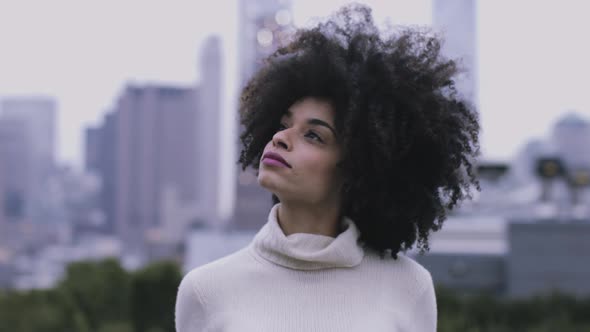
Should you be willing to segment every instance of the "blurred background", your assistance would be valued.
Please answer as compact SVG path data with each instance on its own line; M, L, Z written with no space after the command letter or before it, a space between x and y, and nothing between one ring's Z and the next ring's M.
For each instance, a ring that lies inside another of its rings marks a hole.
M174 297L180 277L190 270L246 246L264 223L271 205L270 195L258 188L254 172L239 170L237 99L240 90L262 60L298 28L311 26L349 1L327 0L127 1L78 2L73 0L35 1L0 0L0 331L172 331ZM431 272L437 286L440 331L590 331L590 295L590 100L587 96L590 52L584 41L589 30L586 1L377 0L357 2L371 6L376 23L383 28L399 25L429 26L445 39L444 54L458 60L466 70L459 78L459 91L478 108L482 126L482 154L477 163L482 190L450 215L442 231L433 234L429 253L408 252Z

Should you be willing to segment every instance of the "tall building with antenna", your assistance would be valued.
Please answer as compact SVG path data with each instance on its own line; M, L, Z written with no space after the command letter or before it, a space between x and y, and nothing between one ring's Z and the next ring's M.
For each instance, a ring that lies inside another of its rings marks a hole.
M238 37L239 43L239 87L242 88L262 64L262 60L288 39L293 30L291 8L290 1L272 0L259 0L253 1L241 0L239 4L239 33ZM255 172L250 169L243 171L238 167L237 171L236 198L233 217L229 228L254 230L260 228L266 221L271 205L271 194L258 185ZM243 128L238 124L238 137ZM236 144L240 145L239 140L236 136Z

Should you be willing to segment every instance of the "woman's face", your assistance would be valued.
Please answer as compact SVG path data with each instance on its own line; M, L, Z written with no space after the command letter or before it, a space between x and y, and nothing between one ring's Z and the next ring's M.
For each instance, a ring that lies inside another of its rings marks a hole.
M341 175L336 167L341 157L341 148L336 137L334 122L334 111L329 102L311 97L307 97L293 104L281 119L280 127L265 147L260 164L258 179L260 185L273 193L283 202L290 200L314 204L331 203L338 203L342 182ZM284 162L276 160L282 158Z

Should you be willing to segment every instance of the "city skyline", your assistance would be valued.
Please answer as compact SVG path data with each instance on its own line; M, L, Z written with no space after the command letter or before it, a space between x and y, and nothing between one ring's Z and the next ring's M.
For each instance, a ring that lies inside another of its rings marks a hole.
M80 167L82 163L83 128L97 123L104 113L111 110L117 97L128 83L191 85L199 81L198 64L199 45L210 34L219 34L222 39L224 60L227 69L224 75L237 77L236 62L237 7L234 2L208 6L206 13L196 4L177 3L173 6L157 2L150 4L127 2L120 4L113 2L83 6L72 1L62 0L51 5L30 2L0 2L0 41L3 45L3 59L0 64L0 99L26 95L45 95L58 100L57 158ZM481 112L483 157L506 160L514 156L529 139L549 136L552 124L563 114L573 110L587 118L590 114L590 101L585 101L583 79L590 74L590 66L583 61L590 55L580 44L585 25L583 17L583 1L566 2L496 1L492 3L480 1L477 7L478 26L479 102ZM381 23L386 16L392 17L393 23L426 25L431 23L431 1L413 2L411 7L398 0L388 6L385 1L362 1L373 8L376 21ZM325 2L293 1L293 19L297 25L307 24L313 16L324 17L347 2L334 0ZM235 101L225 96L222 102L224 110L234 107ZM142 7L141 14L132 10ZM222 23L216 17L227 18ZM18 31L18 38L14 38L14 31Z
M239 127L236 100L238 90L260 65L262 59L296 26L306 25L312 15L324 17L345 1L334 1L311 7L292 7L297 0L239 0L239 18L231 18L233 33L225 36L210 25L199 40L189 26L182 37L175 23L167 29L157 22L169 22L166 11L155 12L157 5L149 4L154 12L145 16L140 9L137 20L126 1L116 16L134 26L123 29L115 23L110 33L93 32L85 25L68 36L90 41L64 49L82 52L63 59L73 61L71 68L51 67L43 61L60 53L53 48L30 57L31 71L22 71L22 82L29 82L33 74L63 73L70 93L80 92L77 118L71 118L74 104L64 104L61 122L80 121L77 134L83 134L85 170L56 165L53 154L58 133L66 138L73 133L55 127L59 108L54 99L71 100L72 95L62 96L46 93L47 99L1 93L6 81L0 74L0 287L21 290L53 287L68 276L70 263L114 256L125 269L135 270L155 260L170 259L182 265L184 272L247 246L268 219L271 204L270 193L259 186L251 169L244 172L233 162L237 155ZM383 1L368 1L379 24L393 11L401 24L431 21L434 29L447 29L447 42L441 51L449 57L464 55L463 65L474 70L456 81L459 92L474 103L482 102L482 128L501 129L515 158L506 164L487 155L484 135L484 159L473 166L481 182L471 198L447 212L444 228L429 237L427 256L418 255L418 247L405 252L429 270L435 283L460 291L484 291L504 296L523 296L558 287L574 294L590 294L590 289L582 277L590 275L590 269L579 269L575 262L587 259L588 243L584 240L590 232L590 159L585 146L590 138L590 122L587 114L564 110L551 119L543 135L534 140L531 134L544 114L540 104L566 100L569 85L560 82L573 64L550 65L542 48L528 48L528 44L546 44L574 59L581 54L569 54L567 38L549 44L543 30L524 36L522 30L512 31L521 43L477 57L484 47L510 45L511 39L499 34L495 43L479 35L477 16L491 7L476 7L477 0L431 0L419 2L416 7L378 7ZM109 105L95 114L99 121L89 119L94 103L85 98L98 98L112 69L132 78L108 81L116 88L112 97L102 97ZM490 80L490 65L475 66L491 55L497 58L493 63L499 74L505 73L501 88ZM171 44L161 43L162 35L186 41L190 35L194 49L181 52ZM106 42L91 38L122 33L121 49L114 49ZM163 69L173 65L187 77L185 82ZM67 0L56 0L61 4L69 4L77 16L83 10ZM556 91L553 96L534 89L540 84ZM13 59L19 47L0 59ZM66 139L65 148L71 149L77 141ZM508 22L521 14L504 14ZM48 11L49 23L60 19ZM70 161L66 155L61 148L59 159ZM509 67L514 60L522 72ZM34 20L34 31L44 24ZM56 77L50 75L42 83L47 84ZM359 226L364 222L362 216L354 220ZM476 86L487 84L484 94ZM488 126L496 118L502 125ZM490 102L490 91L499 96ZM181 62L181 55L195 55ZM526 137L518 141L514 132ZM205 14L219 13L217 8ZM496 22L494 28L506 28ZM96 70L90 67L97 60Z

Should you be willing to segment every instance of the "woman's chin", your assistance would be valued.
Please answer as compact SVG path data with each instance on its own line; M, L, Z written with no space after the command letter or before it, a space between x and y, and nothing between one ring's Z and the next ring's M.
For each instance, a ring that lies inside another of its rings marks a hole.
M286 195L284 195L284 190L281 190L281 188L275 184L277 183L273 181L265 181L265 179L261 178L259 178L259 185L264 189L270 193L273 194L278 197L282 197Z
M258 176L258 184L263 188L269 191L274 193L276 190L276 181L273 180L271 176L268 176L268 174L263 174L261 171Z

